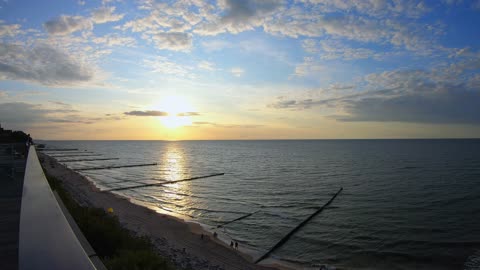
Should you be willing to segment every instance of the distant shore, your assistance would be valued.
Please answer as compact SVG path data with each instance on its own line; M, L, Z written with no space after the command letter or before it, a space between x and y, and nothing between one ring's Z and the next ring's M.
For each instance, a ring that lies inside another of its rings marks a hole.
M119 219L123 226L139 235L144 235L150 237L160 254L170 260L179 268L206 269L263 269L286 269L285 267L276 265L264 266L253 264L250 256L233 249L205 230L198 224L185 221L179 218L156 212L146 207L133 203L126 198L107 192L102 192L90 181L85 177L59 163L54 159L44 154L39 155L44 158L42 164L47 173L62 181L65 188L79 204L104 209L113 208L114 213ZM203 239L200 237L204 234Z

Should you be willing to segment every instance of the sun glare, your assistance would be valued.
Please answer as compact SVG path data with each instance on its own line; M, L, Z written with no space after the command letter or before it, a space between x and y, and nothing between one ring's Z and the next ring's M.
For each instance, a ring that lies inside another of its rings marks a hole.
M161 117L159 118L162 124L166 127L170 129L176 128L184 126L191 125L192 124L191 117L187 114L194 111L193 107L190 105L186 99L179 96L170 96L163 98L157 107L159 110L167 112L168 116Z

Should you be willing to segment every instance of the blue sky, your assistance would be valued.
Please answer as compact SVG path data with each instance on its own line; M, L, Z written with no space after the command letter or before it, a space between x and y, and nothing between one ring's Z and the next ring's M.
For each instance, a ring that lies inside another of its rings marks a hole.
M84 1L10 1L0 1L0 123L10 128L26 130L38 138L55 139L223 139L370 138L480 137L480 27L480 1L452 0L437 1L387 0L232 0L128 1L124 0Z

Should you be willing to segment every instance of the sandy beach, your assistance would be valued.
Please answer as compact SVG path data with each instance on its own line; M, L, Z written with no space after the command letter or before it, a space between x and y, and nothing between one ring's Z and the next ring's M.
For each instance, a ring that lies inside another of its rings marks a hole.
M119 219L123 226L139 235L144 235L150 237L161 255L169 259L179 268L192 269L262 269L269 270L284 268L277 266L262 266L253 264L250 256L233 249L206 231L198 224L190 222L171 216L156 212L148 208L133 203L123 197L107 192L102 192L97 188L85 177L71 170L59 163L54 159L44 154L38 154L47 173L63 182L64 187L74 198L81 205L106 209L113 208L115 214ZM202 232L206 237L201 239Z

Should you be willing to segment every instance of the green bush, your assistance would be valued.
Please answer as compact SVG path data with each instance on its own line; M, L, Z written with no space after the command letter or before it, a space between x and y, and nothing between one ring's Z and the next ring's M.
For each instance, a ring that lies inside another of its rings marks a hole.
M118 255L108 260L106 263L107 268L111 269L134 270L138 270L142 269L146 270L161 269L169 269L166 261L160 258L151 252L144 250L119 250Z

